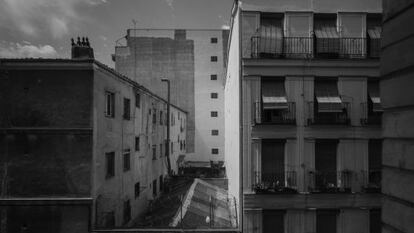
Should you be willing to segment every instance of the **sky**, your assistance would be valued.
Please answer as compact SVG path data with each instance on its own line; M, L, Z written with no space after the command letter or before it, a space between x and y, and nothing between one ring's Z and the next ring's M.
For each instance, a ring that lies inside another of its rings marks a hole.
M111 56L114 52L115 41L126 35L126 29L135 27L132 20L136 20L136 28L156 28L215 29L228 28L233 0L0 0L0 57L15 58L32 57L55 58L70 58L70 38L87 36L94 50L96 59L108 65L113 67Z

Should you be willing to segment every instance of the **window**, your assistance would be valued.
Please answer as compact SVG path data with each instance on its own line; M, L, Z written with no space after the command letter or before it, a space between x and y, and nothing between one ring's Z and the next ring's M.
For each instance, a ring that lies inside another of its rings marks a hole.
M152 123L155 124L156 124L156 111L154 108L152 116Z
M128 223L131 219L131 209L130 200L126 200L125 202L124 200L123 219L124 224Z
M263 139L261 147L261 178L262 183L269 183L275 182L283 185L287 179L285 179L285 172L285 140Z
M173 141L172 143L171 141L171 153L174 153Z
M152 148L152 159L155 160L156 160L156 145L153 145Z
M211 111L211 117L218 117L218 112L216 111Z
M219 149L217 148L213 148L211 151L212 154L219 154Z
M140 137L138 136L136 137L135 138L135 151L139 151L140 149Z
M217 62L218 58L217 56L211 56L211 62Z
M157 180L155 180L157 179L153 180L153 185L152 183L153 188L152 186L153 190L153 195L154 197L157 196Z
M130 169L130 149L126 149L124 150L123 159L123 168L124 172L127 171L131 170Z
M160 157L164 156L163 155L163 147L162 149L163 144L161 144L159 145L160 151Z
M135 198L139 197L140 193L140 182L138 182L134 185L135 197Z
M123 118L126 120L130 120L130 99L126 98L124 98L124 109Z
M218 43L218 38L214 37L211 38L211 43L214 44Z
M369 229L370 227L369 231L370 233L374 233L381 232L381 210L379 209L371 209L369 212Z
M105 91L105 100L106 104L105 109L105 116L113 118L115 117L115 94L107 91L106 93Z
M218 93L211 93L211 98L213 99L217 99L218 97Z
M163 186L164 184L163 175L160 175L159 178L159 188L160 192L162 192L164 187Z
M115 174L115 152L110 152L105 154L106 160L106 177L107 179L113 177Z
M261 14L261 18L260 20L261 24L258 32L258 36L254 37L252 42L256 49L256 53L255 56L266 57L272 57L281 55L283 52L283 45L284 47L283 40L283 15L277 14Z
M138 108L140 108L141 104L140 101L141 103L141 97L140 99L141 95L138 93L136 93L135 98L135 106Z
M321 233L333 233L337 232L337 219L338 211L336 210L317 210L316 213L316 232Z
M159 119L160 125L163 125L163 111L160 111L160 114Z
M211 130L211 135L215 136L219 135L219 130L214 129L216 130Z
M104 224L105 228L114 228L115 226L115 211L109 211L108 213L107 211L104 217Z
M173 126L175 125L175 120L174 115L175 114L171 113L171 122L170 122L172 127Z
M317 56L327 58L335 58L339 56L340 49L340 45L339 34L337 30L337 23L336 14L314 14L314 32L316 40L315 47L315 51Z
M381 178L382 156L382 140L378 139L370 139L368 145L368 182L371 187L381 188Z
M262 106L256 104L256 108L260 108L255 110L256 118L256 122L271 123L278 123L280 124L293 122L295 118L291 109L290 110L285 89L285 78L275 78L265 79L263 78L261 83L262 89Z
M210 79L213 80L217 80L217 75L216 74L212 74L211 76L210 74Z
M333 188L337 187L337 148L338 140L315 140L315 173L317 174L315 178L315 185L316 191L328 191L329 188L333 187Z
M264 210L263 213L263 220L262 218L263 224L263 232L266 233L270 232L275 233L284 233L284 216L285 212L282 210Z

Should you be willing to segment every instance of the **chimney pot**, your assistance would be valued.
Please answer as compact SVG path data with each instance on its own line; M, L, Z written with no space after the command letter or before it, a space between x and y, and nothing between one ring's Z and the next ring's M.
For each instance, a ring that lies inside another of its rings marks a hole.
M75 45L73 39L72 40L72 46L71 55L72 59L80 59L78 60L85 59L94 59L94 53L93 48L90 47L89 39L84 37L82 37L82 41L79 36L77 39L77 45Z

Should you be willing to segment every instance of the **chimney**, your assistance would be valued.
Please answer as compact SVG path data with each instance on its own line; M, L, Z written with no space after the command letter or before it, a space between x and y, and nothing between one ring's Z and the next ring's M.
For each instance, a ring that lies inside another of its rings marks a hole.
M89 40L87 37L82 37L82 42L80 37L77 37L77 41L76 44L73 38L71 40L71 58L74 59L94 59L94 54L93 49L90 45Z

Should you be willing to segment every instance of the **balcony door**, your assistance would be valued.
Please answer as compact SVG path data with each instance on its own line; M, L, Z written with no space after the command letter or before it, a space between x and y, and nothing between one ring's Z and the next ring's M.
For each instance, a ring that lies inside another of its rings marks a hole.
M317 140L315 143L315 188L319 191L328 191L333 188L337 188L337 148L338 140Z
M371 139L373 140L369 140L368 155L368 181L369 185L374 187L376 188L380 188L381 182L381 178L382 156L382 141L380 140L375 140Z
M319 233L336 233L337 231L337 219L338 211L336 210L317 210L316 223L316 232Z
M264 210L263 213L263 219L262 217L263 223L263 233L284 233L284 219L285 211L283 210Z
M262 140L261 167L261 178L263 183L269 188L277 186L284 186L285 180L285 170L284 166L285 162L285 140Z
M261 86L262 98L262 123L271 123L278 124L284 123L289 117L289 108L286 95L285 88L285 78L262 78Z

